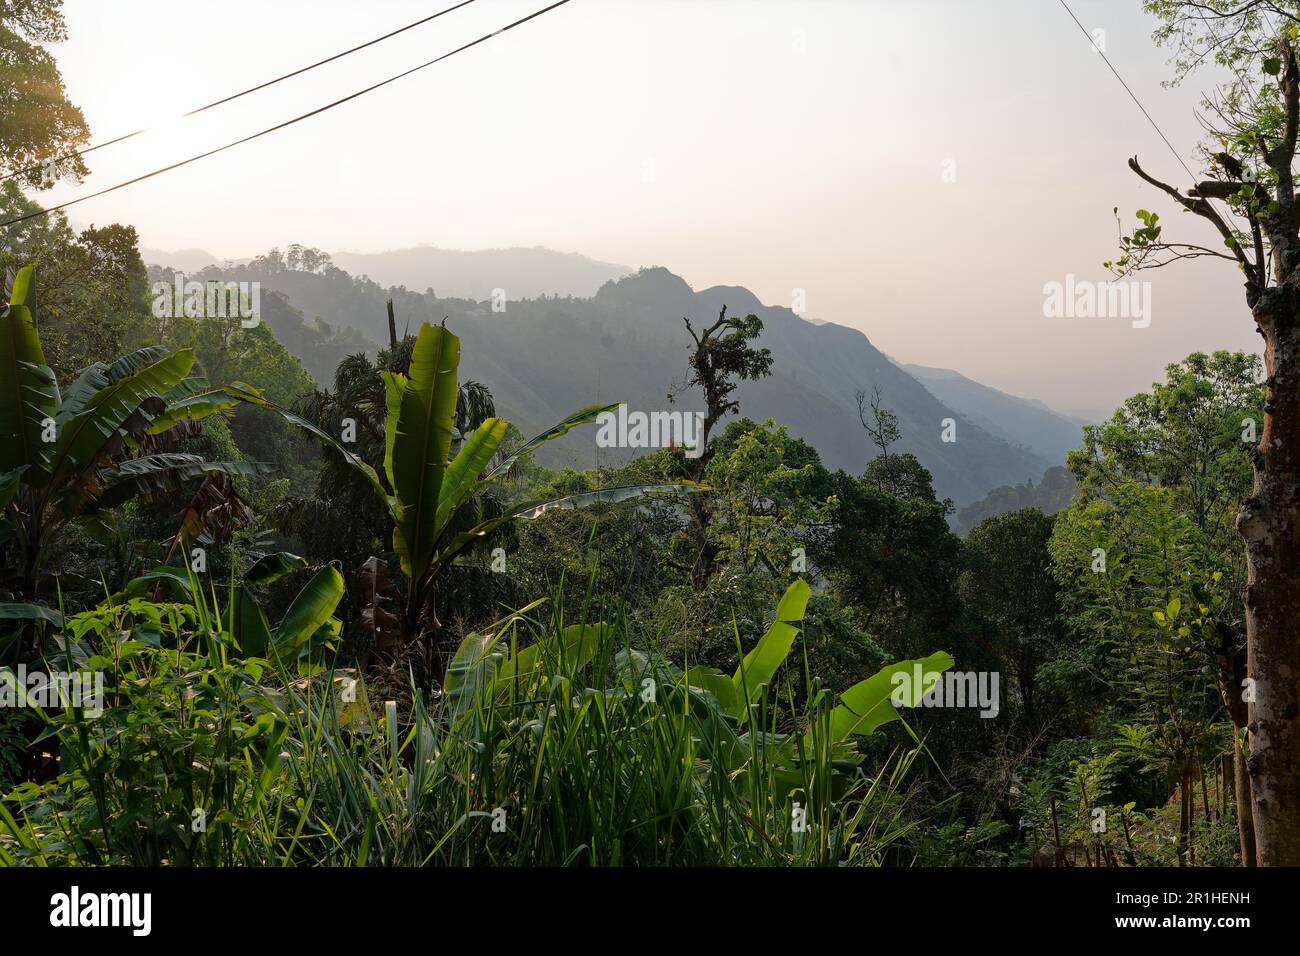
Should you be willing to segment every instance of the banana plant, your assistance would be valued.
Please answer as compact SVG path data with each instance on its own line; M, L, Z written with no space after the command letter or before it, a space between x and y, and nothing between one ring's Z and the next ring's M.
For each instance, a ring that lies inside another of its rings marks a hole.
M112 509L132 499L179 489L196 477L258 474L260 466L244 462L210 462L197 455L158 451L158 437L181 422L197 420L235 403L229 395L214 395L200 379L189 378L196 357L188 348L173 352L157 347L142 348L110 363L96 362L82 371L63 395L52 370L45 361L30 302L34 268L30 266L18 271L9 300L0 314L0 543L10 575L0 586L25 600L38 601L43 562L54 539L67 524L77 522L89 532L103 537L112 526Z
M684 673L668 662L654 661L637 651L626 648L614 656L630 692L648 678L668 691L669 706L685 706L699 725L701 745L708 759L721 762L737 779L759 755L776 765L773 777L785 793L809 786L807 767L830 764L838 773L860 762L854 738L869 735L885 724L902 719L896 705L917 706L924 690L955 663L948 653L940 651L920 659L910 659L891 664L842 692L835 706L823 706L826 691L815 693L809 703L808 728L801 734L764 730L759 720L771 680L790 655L812 590L799 578L791 584L779 602L773 624L745 656L731 678L714 668L693 667Z
M621 647L610 656L620 677L618 692L624 701L653 699L656 713L689 713L702 757L723 767L734 781L740 781L759 760L770 762L779 804L794 790L807 791L820 765L840 776L836 789L842 789L849 771L863 760L855 741L902 717L896 706L917 706L923 690L954 664L952 657L942 650L924 658L897 662L845 690L835 703L823 692L813 695L803 732L777 732L758 725L770 682L788 658L797 637L811 592L806 582L799 578L790 585L778 605L772 626L746 654L733 676L699 666L684 671L659 656ZM507 650L503 636L540 602L535 602L482 633L471 634L462 641L448 667L443 693L454 726L483 713L494 703L507 704L519 697L546 699L546 688L558 675L574 681L581 670L608 650L617 632L605 624L578 624L556 629L528 647ZM578 699L591 691L575 690ZM913 687L919 672L922 686Z
M498 416L486 419L453 449L458 397L459 339L446 328L422 324L415 339L408 373L381 371L385 392L385 452L381 470L370 465L315 425L274 405L252 387L238 382L225 389L234 398L278 412L290 422L312 433L344 456L382 500L393 525L392 543L406 586L400 594L376 557L367 563L363 579L369 591L363 598L375 627L376 655L393 658L413 644L425 643L425 651L437 650L442 630L436 611L438 580L464 552L513 520L535 518L548 510L578 508L599 502L617 502L645 495L695 490L700 486L687 483L618 487L550 500L529 501L506 508L503 513L462 530L454 518L487 485L504 477L519 458L618 407L619 403L584 407L508 453L500 451L509 424ZM396 617L396 627L378 626Z
M263 554L237 581L231 576L228 601L208 600L204 583L188 567L162 564L128 582L121 591L107 597L99 606L105 609L127 604L140 598L166 595L196 609L205 629L223 634L229 648L240 657L271 657L306 668L318 660L322 644L340 635L342 624L333 614L344 594L343 576L333 564L318 568L293 599L278 623L272 626L258 599L258 588L310 567L306 558L287 552ZM12 606L0 604L0 614Z
M94 651L83 643L89 634L153 632L156 643L164 606L174 608L190 634L220 635L227 651L240 658L258 657L275 659L308 675L322 668L322 649L341 633L342 623L334 614L344 593L343 575L332 564L320 567L296 594L278 623L272 626L257 599L257 588L309 567L307 560L286 551L261 556L237 583L232 580L224 607L192 570L183 566L164 564L134 578L91 609L67 616L39 605L17 602L0 602L0 620L49 621L59 633L53 644L67 648L74 656L83 657ZM157 598L168 598L177 603L159 604ZM113 624L105 631L106 621Z
M323 643L338 637L343 623L333 615L344 594L344 579L338 569L331 564L319 568L295 596L278 624L272 627L256 596L255 589L308 566L306 559L285 551L262 556L244 575L241 583L232 587L229 607L223 624L234 645L243 656L272 656L287 662L297 661L301 668L311 668Z

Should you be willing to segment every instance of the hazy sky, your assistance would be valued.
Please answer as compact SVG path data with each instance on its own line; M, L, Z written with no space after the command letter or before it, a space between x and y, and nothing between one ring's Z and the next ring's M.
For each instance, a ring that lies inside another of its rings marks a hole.
M1067 409L1102 410L1161 376L1164 365L1196 349L1258 347L1237 274L1229 263L1204 261L1153 271L1150 327L1119 319L1045 319L1043 285L1068 275L1098 281L1117 241L1112 209L1152 208L1192 240L1211 242L1201 222L1179 214L1129 173L1124 159L1137 153L1148 170L1185 186L1182 170L1056 0L576 0L459 56L287 130L71 210L74 223L131 222L150 248L202 247L224 258L249 256L288 243L370 252L425 243L456 249L540 245L631 265L665 265L695 286L747 285L765 302L790 305L793 289L805 289L808 315L863 329L876 345L902 361L956 368L977 380ZM69 90L99 140L151 123L356 44L449 4L450 0L65 0L71 40L55 49ZM465 9L263 93L88 157L94 174L82 187L60 186L42 198L60 199L117 182L286 119L438 55L545 5L548 0L480 0ZM1169 72L1139 0L1069 0L1084 26L1105 30L1106 52L1189 164L1199 129L1194 113L1199 87L1162 89Z

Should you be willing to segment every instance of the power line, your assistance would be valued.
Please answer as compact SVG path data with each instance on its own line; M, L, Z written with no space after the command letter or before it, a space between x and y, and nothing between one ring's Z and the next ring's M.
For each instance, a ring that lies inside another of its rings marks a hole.
M209 157L301 122L380 88L467 50L568 3L571 0L558 0L550 5L445 54L311 111L242 138L115 185L47 208L43 208L0 223L0 229L31 219L64 209L76 204L110 193Z
M342 58L420 26L470 4L477 0L464 0L456 4L349 49L241 91L224 97L184 113L179 118L187 118L244 97ZM126 141L148 132L148 126L133 131L94 145L56 157L56 161L79 157L100 149ZM37 164L10 172L0 178L1 182L41 168L45 164Z
M1068 5L1065 0L1059 0L1062 6L1088 39L1090 43L1138 107L1182 167L1187 173L1190 179L1195 181L1196 177L1161 129L1107 57L1104 51L1096 44L1091 35L1078 19Z

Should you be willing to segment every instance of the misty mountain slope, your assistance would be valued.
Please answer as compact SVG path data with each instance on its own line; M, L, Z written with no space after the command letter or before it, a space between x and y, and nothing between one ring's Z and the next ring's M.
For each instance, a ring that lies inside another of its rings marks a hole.
M605 282L635 272L631 267L595 260L577 253L562 253L541 247L480 250L456 250L422 246L375 253L340 252L329 257L335 266L358 278L368 278L384 288L400 286L419 293L432 288L438 296L487 301L495 289L501 288L510 300L552 295L592 296ZM196 248L170 251L147 248L141 250L145 263L193 274L213 265L226 268L247 265L250 259L225 260L205 250Z
M919 381L941 401L960 412L995 436L1011 444L1026 446L1053 464L1063 464L1067 451L1079 446L1084 421L1055 411L1039 401L1017 397L974 381L953 370L907 364L902 367Z
M977 500L993 488L1038 478L1051 462L1027 448L1013 446L944 403L872 345L862 332L833 324L807 322L786 308L765 306L743 287L716 287L695 292L684 280L661 267L606 283L590 298L549 296L508 302L504 312L492 312L489 302L437 297L400 288L392 291L399 332L444 320L463 340L461 376L485 382L492 391L499 411L528 435L555 422L582 405L620 400L632 410L702 410L696 394L683 394L675 405L666 400L671 385L685 379L689 338L681 319L688 316L697 329L714 321L724 303L730 315L758 314L765 324L760 344L773 351L773 372L770 378L742 383L736 392L744 416L760 421L770 417L816 446L827 466L859 473L875 452L859 422L853 393L879 386L884 404L896 412L904 438L890 450L914 452L933 474L936 490L961 506ZM354 278L333 265L316 272L269 270L256 260L228 271L228 278L262 281L262 288L283 292L308 319L320 318L332 328L353 328L375 343L387 341L385 290L369 279ZM546 447L542 462L551 465L619 464L640 449L597 449L593 428L577 431ZM944 443L940 436L947 417L956 421L956 442Z
M853 392L879 385L884 402L897 412L904 437L894 450L913 451L933 473L938 491L962 504L979 498L990 488L1039 476L1046 463L1032 452L1011 447L948 408L872 346L862 333L836 325L808 324L786 308L764 306L745 289L715 287L695 294L683 280L663 269L653 269L607 285L591 300L510 303L506 312L475 317L464 325L450 323L465 340L463 367L468 375L488 383L507 418L536 419L536 409L549 404L549 417L529 423L540 425L563 416L574 407L598 401L623 400L631 410L703 409L696 394L682 394L672 406L665 402L670 383L684 380L688 337L681 317L688 316L697 330L715 320L723 304L733 316L753 312L765 321L761 343L774 353L773 375L756 382L742 382L736 393L746 417L783 422L818 449L827 465L858 473L874 453L858 420ZM635 451L596 448L593 430L568 436L564 444L584 462L625 462ZM956 418L957 442L940 441L944 418Z
M590 296L604 283L634 271L630 267L597 261L576 253L562 253L539 247L465 251L422 246L373 254L340 252L331 256L336 265L354 275L365 275L384 286L400 286L419 291L432 288L438 295L488 300L495 288L503 289L507 299L534 298L544 294Z
M142 248L141 256L147 265L155 265L171 270L177 270L187 273L196 273L210 265L220 264L224 261L203 249L193 248L170 251Z

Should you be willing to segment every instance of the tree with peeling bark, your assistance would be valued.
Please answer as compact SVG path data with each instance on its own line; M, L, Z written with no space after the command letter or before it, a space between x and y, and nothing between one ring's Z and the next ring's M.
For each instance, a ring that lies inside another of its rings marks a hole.
M1264 343L1265 385L1264 419L1258 445L1251 448L1253 486L1238 512L1237 527L1246 545L1247 578L1243 596L1247 637L1247 675L1242 694L1248 709L1248 764L1253 804L1258 865L1300 865L1300 607L1300 198L1296 195L1294 173L1300 113L1300 71L1294 50L1300 33L1300 3L1269 0L1145 0L1145 8L1163 21L1154 38L1174 50L1173 64L1180 81L1203 63L1216 63L1233 77L1204 101L1208 134L1200 149L1209 177L1182 190L1147 172L1135 157L1128 162L1133 172L1185 210L1207 221L1222 241L1222 248L1165 239L1157 214L1139 210L1140 227L1121 237L1121 257L1108 265L1120 277L1186 259L1219 258L1233 262L1243 276L1246 303Z

